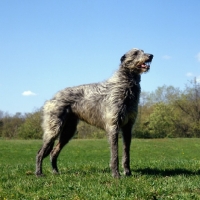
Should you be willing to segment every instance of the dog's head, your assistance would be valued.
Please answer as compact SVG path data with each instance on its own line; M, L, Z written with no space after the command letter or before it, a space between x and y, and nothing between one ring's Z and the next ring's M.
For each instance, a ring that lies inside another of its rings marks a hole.
M127 68L131 71L138 74L149 71L151 62L153 58L153 56L152 54L144 53L144 51L142 50L136 49L132 49L129 51L121 57L121 66Z

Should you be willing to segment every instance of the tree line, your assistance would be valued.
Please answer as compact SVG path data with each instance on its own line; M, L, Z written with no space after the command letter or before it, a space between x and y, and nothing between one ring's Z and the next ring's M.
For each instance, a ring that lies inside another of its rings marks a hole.
M133 128L133 137L138 138L154 138L177 137L200 137L200 85L195 79L188 84L181 90L172 86L165 86L159 87L153 92L142 92L141 95L138 111L138 115L136 123ZM37 139L42 139L41 118L41 108L31 113L27 113L23 114L19 112L14 115L11 115L6 112L0 111L0 137L5 138ZM77 129L77 133L75 134L75 138L102 138L106 137L106 133L99 129L83 122L80 122Z

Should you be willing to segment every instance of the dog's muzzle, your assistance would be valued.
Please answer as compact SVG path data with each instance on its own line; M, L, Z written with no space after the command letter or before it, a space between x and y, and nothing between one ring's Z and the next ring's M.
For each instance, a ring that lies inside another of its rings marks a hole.
M149 57L148 58L144 63L140 65L140 69L141 68L148 70L150 67L151 61L152 63L153 55L151 54L145 54Z

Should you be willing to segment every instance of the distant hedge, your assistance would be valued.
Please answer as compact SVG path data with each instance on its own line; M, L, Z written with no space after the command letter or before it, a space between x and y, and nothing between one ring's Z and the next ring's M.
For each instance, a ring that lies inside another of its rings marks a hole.
M165 86L159 87L153 92L142 92L138 112L138 117L133 129L133 137L138 138L154 138L177 137L200 137L200 84L195 80L188 85L186 85L184 90L181 90L172 86ZM7 138L37 139L42 138L41 119L41 110L36 110L35 112L23 114L19 112L14 115L10 115L6 112L0 111L0 137ZM74 137L79 139L88 138L102 138L106 137L106 132L83 122L80 122L77 129L77 132Z

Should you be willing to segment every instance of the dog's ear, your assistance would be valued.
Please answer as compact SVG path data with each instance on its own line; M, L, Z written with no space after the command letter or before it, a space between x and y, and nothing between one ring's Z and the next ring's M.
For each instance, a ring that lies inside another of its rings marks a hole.
M120 61L123 62L125 60L126 56L125 54L121 57Z

